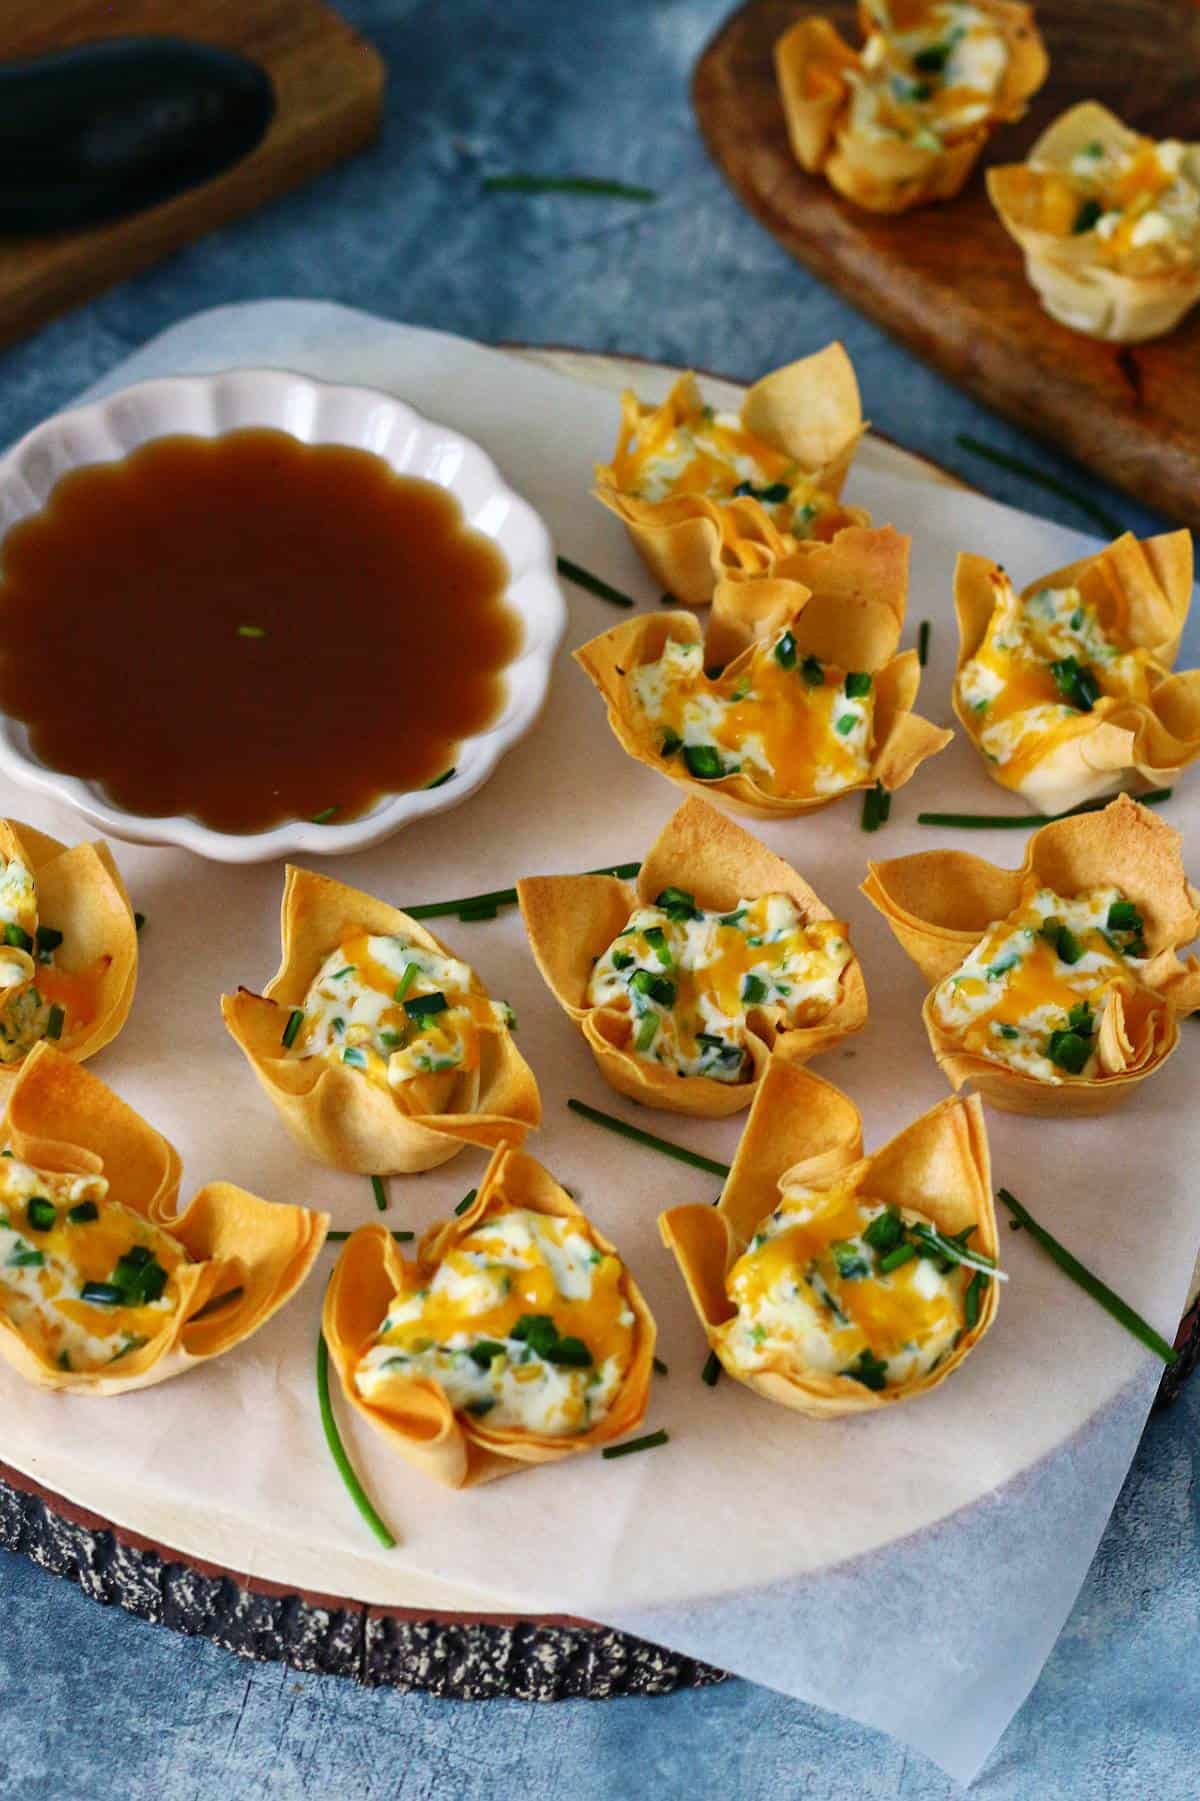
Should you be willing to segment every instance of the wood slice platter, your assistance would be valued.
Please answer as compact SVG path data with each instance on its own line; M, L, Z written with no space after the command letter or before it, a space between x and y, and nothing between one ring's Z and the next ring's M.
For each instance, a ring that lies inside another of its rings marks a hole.
M695 71L692 100L712 156L743 200L793 255L906 345L988 405L1064 449L1109 481L1192 527L1200 527L1200 308L1163 340L1125 347L1095 342L1058 324L1043 312L1024 274L1023 257L992 211L979 170L958 199L889 219L854 208L818 177L806 175L791 154L774 74L772 45L803 14L826 14L852 44L861 41L850 0L752 0L730 18L704 52ZM1023 121L994 135L982 164L1019 161L1048 122L1076 100L1096 97L1148 135L1200 140L1200 10L1182 0L1110 0L1100 9L1083 0L1039 0L1035 11L1051 57L1051 74Z
M214 228L254 210L363 147L376 135L382 111L384 67L377 53L319 0L120 0L6 0L0 12L0 61L16 61L107 38L165 33L239 51L264 67L274 84L278 109L263 140L252 153L216 178L138 214L97 228L0 242L0 345L27 334L49 317L129 277Z

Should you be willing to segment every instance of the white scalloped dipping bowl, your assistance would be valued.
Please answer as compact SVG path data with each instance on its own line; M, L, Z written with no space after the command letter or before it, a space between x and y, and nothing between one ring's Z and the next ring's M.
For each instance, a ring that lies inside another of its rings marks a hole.
M258 833L233 834L211 829L190 816L151 817L132 813L114 803L95 783L47 768L31 753L26 726L0 712L0 768L23 787L69 804L106 833L137 842L180 846L217 861L249 863L300 852L328 856L373 846L411 822L458 805L483 785L504 753L534 726L546 698L553 660L565 630L566 606L556 579L552 539L538 513L506 485L491 458L475 443L381 391L328 383L280 370L236 370L209 376L156 379L123 390L98 402L56 415L37 427L0 460L0 542L14 524L45 506L56 483L72 469L120 459L149 440L180 433L213 438L246 427L276 428L305 443L355 447L379 455L394 472L431 481L456 496L467 523L492 541L508 562L510 577L503 599L522 621L523 635L517 656L502 671L508 695L502 712L488 729L460 743L453 777L438 787L390 796L355 821L323 825L297 819Z

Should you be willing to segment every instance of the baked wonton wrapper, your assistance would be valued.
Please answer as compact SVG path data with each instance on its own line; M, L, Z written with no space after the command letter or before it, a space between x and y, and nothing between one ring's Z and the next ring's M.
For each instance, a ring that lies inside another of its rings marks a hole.
M551 992L581 1030L605 1079L616 1091L647 1106L700 1117L725 1117L748 1107L773 1056L801 1064L864 1027L867 1019L867 994L861 967L853 953L842 975L838 999L832 1009L813 1025L782 1028L762 1014L756 1030L746 1029L754 1076L746 1082L725 1083L706 1076L683 1076L634 1054L629 1044L630 1020L627 1012L591 1004L586 996L594 963L624 928L636 906L651 905L662 890L673 886L689 892L701 908L729 912L741 902L774 892L790 895L805 922L835 917L800 875L738 825L698 798L689 798L672 816L647 854L635 886L612 876L527 877L516 885L533 956Z
M428 1378L414 1378L404 1385L403 1399L369 1400L359 1393L354 1378L360 1356L379 1329L402 1282L405 1261L386 1227L368 1224L350 1235L329 1282L323 1310L323 1332L347 1402L420 1471L452 1488L469 1487L604 1445L640 1425L646 1411L656 1338L656 1323L626 1267L621 1288L635 1317L633 1356L624 1380L605 1416L586 1432L548 1436L510 1428L487 1429L486 1418L455 1412L442 1386ZM495 1151L470 1209L425 1232L417 1249L417 1266L431 1277L439 1263L462 1238L489 1217L518 1208L545 1215L580 1220L597 1247L606 1254L618 1254L546 1169L528 1154L502 1145Z
M1178 1020L1200 1007L1200 960L1181 961L1176 952L1200 934L1200 894L1187 879L1181 857L1181 835L1153 812L1122 795L1102 810L1055 821L1031 834L1022 868L1006 870L970 853L943 849L871 864L862 891L886 919L899 942L933 988L956 970L994 922L1004 921L1028 894L1044 886L1064 897L1116 885L1142 916L1149 961L1140 971L1130 999L1115 998L1106 1010L1097 1036L1105 1073L1048 1084L1014 1067L969 1052L936 1020L928 995L922 1013L933 1052L955 1090L969 1081L989 1103L1004 1111L1046 1117L1090 1117L1113 1110L1169 1057L1179 1041Z
M230 1349L259 1330L300 1288L324 1242L330 1216L298 1206L268 1202L226 1181L209 1182L179 1211L180 1159L172 1146L107 1086L68 1057L43 1042L31 1053L9 1094L0 1137L19 1160L43 1171L105 1177L109 1196L168 1235L191 1259L175 1272L179 1304L161 1331L99 1372L69 1371L47 1361L0 1308L0 1354L26 1379L43 1388L108 1396L157 1384Z
M980 98L984 116L957 128L948 113L943 131L933 132L919 113L909 107L904 133L891 129L861 130L854 119L855 79L868 72L877 54L870 46L883 41L871 6L862 0L858 20L866 43L861 54L850 47L826 17L803 17L779 39L774 49L777 79L793 152L807 173L822 173L837 191L865 210L893 214L956 196L964 186L995 125L1019 118L1048 73L1048 58L1033 21L1032 8L1005 0L973 0L977 11L992 23L1008 54L996 91ZM891 20L884 32L910 32L936 26L939 7L928 0L894 0L890 7L875 8ZM920 75L920 85L929 86L938 81L937 71ZM963 87L941 93L968 92Z
M681 375L660 407L643 406L631 390L623 394L620 433L611 464L596 466L596 497L623 521L638 552L658 583L678 601L695 606L708 605L718 579L731 567L760 573L797 543L796 537L781 529L759 499L749 496L718 497L706 492L682 492L654 502L631 492L626 466L634 443L701 415L704 403L694 375ZM772 451L785 455L812 487L818 510L813 534L825 538L849 523L869 523L863 510L836 506L854 451L865 428L856 376L846 351L837 343L767 375L747 391L741 410L741 426Z
M6 1003L28 986L36 987L46 1000L63 1006L62 1032L55 1042L58 1050L82 1061L95 1054L119 1034L132 1005L138 971L138 938L132 905L108 844L100 840L67 847L23 822L0 819L0 879L14 859L28 869L36 881L36 922L63 934L49 964L14 946L0 946L0 959L19 968L17 984L6 989ZM28 1057L0 1064L0 1086L12 1080Z
M352 1173L388 1175L424 1171L450 1160L469 1142L490 1149L503 1142L518 1142L541 1120L538 1084L507 1029L481 1030L480 1066L457 1077L444 1110L434 1113L408 1113L386 1092L356 1070L320 1057L287 1058L281 1040L291 1009L301 1006L322 963L350 929L381 936L399 936L444 957L454 954L417 921L379 899L324 876L288 866L281 911L282 963L261 997L243 988L220 1001L225 1024L294 1137L316 1160Z
M1128 532L1100 552L1046 575L1020 592L1024 599L1043 589L1078 589L1082 598L1094 606L1102 625L1115 632L1130 649L1145 652L1149 702L1102 695L1090 710L1054 729L1040 754L1022 753L1003 766L985 757L988 774L1001 786L1019 792L1038 810L1055 814L1113 789L1136 776L1153 786L1169 784L1200 755L1200 671L1171 672L1194 591L1192 534L1182 529L1140 542ZM955 566L955 604L960 640L954 694L955 711L966 732L978 746L981 722L960 693L961 672L981 648L1007 579L1001 567L982 557L963 553Z
M716 590L706 633L693 613L672 611L635 616L581 646L573 655L604 697L612 730L626 752L690 792L716 795L740 813L763 818L792 817L830 804L846 795L879 783L890 792L907 783L921 762L943 748L953 735L912 712L921 679L916 651L897 653L906 608L909 540L893 529L852 526L829 543L798 544L766 577L727 575ZM757 648L788 628L801 661L809 654L847 671L865 671L873 675L874 707L871 758L862 779L833 793L790 796L769 793L744 769L711 781L692 776L680 755L662 756L658 732L632 696L626 678L630 670L659 659L668 640L705 644L705 665L719 661L733 680Z
M1096 198L1100 178L1080 178L1097 147L1104 157L1144 156L1151 141L1128 128L1102 104L1087 100L1068 109L1040 135L1024 163L991 168L987 173L988 193L1002 223L1024 253L1027 276L1047 312L1066 326L1095 338L1126 343L1140 342L1168 333L1200 298L1200 217L1192 213L1189 227L1138 244L1115 232L1105 237L1094 228L1104 203ZM1200 197L1200 144L1185 144L1177 179ZM1081 208L1094 200L1092 224L1081 224Z
M990 1326L997 1311L999 1283L992 1279L982 1291L977 1321L935 1368L909 1382L872 1390L850 1376L817 1371L799 1372L780 1359L761 1371L745 1371L726 1355L721 1328L737 1314L725 1281L759 1226L775 1210L785 1185L824 1187L849 1182L872 1200L922 1214L948 1236L974 1225L970 1247L995 1260L998 1248L987 1138L982 1105L977 1097L947 1099L922 1116L880 1149L864 1158L860 1114L846 1095L810 1072L773 1062L757 1094L719 1204L678 1206L660 1215L661 1238L676 1259L708 1341L728 1373L765 1398L817 1420L878 1410L931 1391L959 1366Z

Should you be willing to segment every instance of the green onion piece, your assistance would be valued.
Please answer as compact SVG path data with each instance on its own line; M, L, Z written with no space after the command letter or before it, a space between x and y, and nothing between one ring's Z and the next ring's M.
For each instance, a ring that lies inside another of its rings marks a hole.
M334 1463L357 1510L377 1540L386 1549L395 1548L397 1542L375 1510L350 1462L337 1426L330 1397L328 1348L322 1332L318 1335L316 1365L319 1410L326 1443Z
M141 933L146 924L146 915L139 911L135 911L134 915L135 931L139 934Z
M765 998L767 991L766 983L759 977L753 974L747 974L743 979L741 994L741 1001L748 1006L759 1005Z
M123 1289L112 1282L90 1281L83 1284L80 1293L81 1299L92 1304L108 1306L118 1306L123 1304L125 1299Z
M1142 933L1144 924L1141 914L1134 903L1128 900L1118 900L1110 905L1106 922L1108 930Z
M1067 483L1041 470L1020 458L986 444L969 434L958 433L955 440L960 447L1032 482L1072 503L1082 512L1094 520L1111 540L1122 536L1124 528L1116 518L1085 495L1080 494Z
M965 1292L964 1299L964 1321L967 1332L973 1330L978 1322L983 1292L989 1284L989 1278L981 1271L977 1271L973 1276Z
M1049 1232L1036 1221L1024 1206L1006 1188L1000 1188L997 1196L1014 1217L1048 1253L1064 1272L1144 1345L1170 1367L1178 1361L1178 1352L1126 1303L1081 1263Z
M916 1258L918 1253L915 1247L909 1243L902 1243L884 1256L880 1258L878 1266L880 1273L888 1274Z
M713 745L684 745L683 750L684 760L689 773L699 780L718 780L723 778L727 772L719 752Z
M774 647L774 655L776 660L783 669L789 670L794 668L797 660L797 647L793 636L789 630L777 641Z
M416 963L410 963L405 965L399 982L394 991L394 1000L398 1003L402 1003L418 973L418 969Z
M662 738L659 749L659 753L664 759L668 759L678 754L682 748L683 740L674 732L667 729Z
M677 994L676 985L665 977L655 975L649 970L637 969L629 979L629 986L631 990L648 998L668 1010L674 1006Z
M614 1459L664 1445L669 1442L669 1433L664 1429L660 1429L641 1437L618 1445L605 1447L602 1451L602 1457L606 1459Z
M654 1014L649 1014L644 1017L639 1026L634 1039L634 1047L637 1052L642 1053L649 1049L653 1042L658 1030L658 1019Z
M710 1351L701 1370L701 1379L708 1387L714 1387L718 1382L722 1367L719 1359L714 1349Z
M749 497L767 504L780 504L788 499L791 491L789 484L782 481L756 487L752 482L746 480L737 484L733 491L734 497Z
M818 687L824 685L824 668L820 661L813 655L807 655L802 662L800 672L806 684L811 687Z
M454 1208L455 1216L461 1216L469 1209L477 1197L478 1189L473 1187Z
M917 646L919 665L925 667L928 661L928 655L931 632L931 623L928 619L920 623L918 634L918 642Z
M436 990L430 994L412 997L404 1003L406 1012L412 1017L419 1019L434 1016L448 1009L449 1004L444 993Z
M99 1209L94 1201L86 1200L70 1208L66 1216L67 1222L74 1225L79 1225L95 1222L99 1217Z
M852 1364L839 1373L856 1381L874 1392L882 1391L886 1386L887 1361L879 1359L869 1347L865 1347Z
M65 1013L63 1007L57 1003L53 1003L50 1008L45 1029L45 1036L48 1040L55 1041L60 1040L65 1020Z
M469 1348L468 1354L480 1369L487 1369L495 1358L505 1354L505 1347L503 1343L491 1340L481 1340Z
M518 902L515 886L464 897L456 900L409 906L405 910L410 918L419 919L457 915L461 918L465 916L464 910L514 905ZM640 862L630 862L622 864L609 865L583 872L592 875L609 875L622 879L630 879L639 873L641 866Z
M259 626L251 624L240 624L237 628L237 635L244 639L264 639L267 635L266 630Z
M4 925L4 939L7 945L28 952L33 948L33 937L19 925L14 922L9 922Z
M555 1344L548 1349L545 1354L546 1360L557 1366L581 1368L591 1366L594 1361L591 1351L583 1341L576 1336L566 1335L558 1338Z
M556 557L557 569L563 577L598 597L623 608L631 608L636 604L632 598L574 562L560 555Z
M479 922L496 918L498 914L498 909L493 903L466 905L461 908L458 914L459 921L465 923Z
M382 1178L377 1174L370 1177L371 1184L377 1209L382 1212L388 1209L388 1195Z
M1029 829L1080 814L1103 810L1115 797L1109 796L1090 800L1056 814L1032 813L1021 815L995 815L922 812L917 815L918 824L960 829ZM1170 798L1173 792L1171 787L1150 790L1135 797L1140 804L1150 806L1159 804Z
M12 1267L43 1267L45 1262L44 1254L39 1250L18 1248L14 1250L7 1260L7 1266Z
M669 1374L668 1365L657 1356L653 1356L652 1363L655 1373L665 1376Z
M567 1100L568 1108L596 1124L690 1166L718 1176L727 1177L731 1166L707 1157L630 1124L572 1097Z
M1047 1055L1052 1063L1066 1073L1075 1076L1079 1075L1086 1065L1092 1053L1091 1039L1071 1030L1058 1030L1051 1033L1047 1042Z
M49 1231L57 1223L57 1212L52 1202L44 1196L32 1196L26 1205L26 1220L32 1229L41 1232Z
M853 731L859 720L854 714L843 714L835 722L834 730L840 735L846 736Z
M63 940L63 932L44 925L39 925L36 930L35 936L38 958L42 961L48 961L53 952L60 946Z
M869 1222L861 1235L864 1242L881 1253L889 1252L901 1243L904 1232L904 1224L898 1211L892 1207L888 1207Z
M507 173L484 177L482 186L485 192L513 192L531 194L557 193L609 197L646 203L657 199L656 191L644 186L606 179L581 176L552 177L528 173Z
M284 1048L289 1050L293 1045L304 1021L304 1010L299 1008L295 1008L290 1011L283 1033L281 1041Z
M851 672L846 675L844 683L844 692L848 698L861 698L869 694L872 686L872 676L866 672Z
M449 782L457 774L456 767L452 765L437 777L424 785L426 791L434 790Z
M325 823L329 821L339 809L336 805L332 805L319 812L311 818L311 823Z
M700 916L693 893L671 886L659 892L655 899L655 905L668 914L669 917L677 922L687 922Z
M864 791L861 821L862 829L866 832L874 832L885 823L890 815L891 795L883 786L881 782L876 782L874 787Z

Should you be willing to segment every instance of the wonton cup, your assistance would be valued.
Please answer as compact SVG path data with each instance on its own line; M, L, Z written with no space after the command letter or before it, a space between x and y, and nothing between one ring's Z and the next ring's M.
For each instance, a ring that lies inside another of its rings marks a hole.
M286 873L281 919L283 954L280 968L260 997L244 988L220 1001L227 1029L300 1146L320 1162L351 1173L388 1175L420 1172L447 1162L469 1142L490 1149L503 1142L518 1142L540 1122L540 1099L535 1078L506 1029L482 1030L480 1067L457 1076L449 1104L442 1113L410 1114L391 1095L353 1069L321 1057L287 1058L281 1039L291 1009L302 1005L321 964L350 928L379 936L402 935L414 944L441 955L453 955L442 942L399 909L335 880L290 866Z
M173 1146L110 1089L68 1057L43 1042L31 1053L9 1095L0 1136L19 1159L40 1170L103 1177L110 1183L108 1195L170 1236L192 1259L174 1272L180 1302L163 1332L122 1355L112 1373L64 1370L45 1361L0 1310L0 1354L27 1380L43 1388L108 1396L158 1384L234 1347L262 1327L300 1288L325 1240L330 1216L298 1206L268 1202L226 1181L208 1182L179 1212L180 1160Z
M1022 117L1029 98L1044 82L1050 64L1029 7L1004 0L973 0L979 11L993 20L1008 49L1008 61L998 89L990 99L988 118L928 148L892 134L869 135L855 131L851 117L852 77L865 67L862 56L846 43L828 19L803 17L776 42L774 64L793 154L808 173L821 173L842 196L868 211L893 214L956 196L962 190L995 125ZM917 28L931 9L922 0L894 0L889 10L896 30ZM859 26L866 40L878 31L868 4L859 6Z
M608 1413L586 1433L546 1436L513 1428L488 1429L484 1418L454 1411L441 1385L428 1378L414 1377L385 1401L365 1399L357 1390L354 1375L358 1360L379 1329L399 1288L406 1262L385 1226L372 1224L358 1229L347 1241L329 1283L323 1309L323 1331L347 1401L412 1465L451 1488L469 1487L604 1445L641 1424L646 1411L656 1338L655 1321L626 1267L622 1287L636 1321L632 1363ZM526 1153L501 1145L494 1154L469 1210L425 1232L417 1249L417 1267L430 1277L455 1244L487 1218L518 1208L549 1216L580 1220L603 1253L618 1254L543 1166Z
M690 892L699 907L725 912L767 893L788 894L805 923L835 917L806 882L786 863L739 826L698 798L689 798L672 816L647 854L635 887L613 876L593 875L525 878L516 888L534 960L554 997L581 1030L606 1081L618 1092L647 1106L699 1117L726 1117L749 1106L773 1057L801 1064L863 1028L867 1019L867 994L861 967L853 953L843 974L839 996L831 1012L813 1025L777 1029L764 1019L758 1031L747 1029L747 1049L755 1072L748 1082L724 1083L707 1076L682 1076L634 1054L629 1044L630 1022L627 1012L590 1003L586 996L594 962L623 930L636 906L650 905L664 888L675 886Z
M1142 139L1099 102L1084 101L1068 109L1039 136L1024 162L987 170L988 194L1003 225L1024 253L1026 274L1046 311L1064 325L1094 338L1125 343L1142 342L1168 333L1200 298L1200 240L1191 256L1172 264L1145 247L1113 259L1093 230L1074 230L1074 221L1085 192L1071 186L1071 164L1094 143L1118 154L1135 149ZM1200 189L1200 143L1185 146L1185 172Z
M748 1373L723 1357L722 1326L737 1314L725 1281L762 1221L776 1209L784 1184L825 1187L849 1180L871 1200L920 1212L947 1236L974 1225L971 1247L994 1259L998 1250L987 1137L982 1106L977 1097L947 1099L916 1120L883 1147L864 1158L859 1111L841 1091L811 1073L775 1063L758 1091L719 1204L674 1207L660 1215L660 1235L676 1260L709 1343L729 1374L762 1396L817 1421L880 1410L931 1391L958 1367L990 1327L997 1311L999 1283L993 1279L982 1292L977 1322L937 1367L914 1380L875 1391L852 1378L818 1371L799 1372L778 1358L775 1367Z
M1051 1085L1015 1068L965 1051L935 1018L930 994L921 1013L934 1055L956 1091L969 1081L989 1103L1004 1111L1041 1117L1086 1118L1113 1110L1162 1064L1179 1043L1178 1021L1200 1006L1200 960L1180 960L1176 951L1200 934L1200 893L1188 881L1181 859L1181 835L1148 809L1121 795L1104 809L1056 821L1031 834L1022 868L1010 871L961 851L933 851L871 864L861 892L881 911L901 945L933 987L953 973L993 923L1006 919L1029 893L1044 885L1064 898L1114 884L1135 904L1145 923L1144 936L1150 959L1129 999L1119 996L1106 1008L1098 1039L1101 1055L1111 1068L1098 1077L1077 1077Z
M98 1052L118 1035L131 1009L138 973L138 938L132 905L109 846L102 839L68 847L23 822L0 818L0 870L15 858L34 874L39 922L64 934L54 954L55 971L65 977L63 996L70 996L74 977L81 977L94 1015L80 1030L72 1026L70 1005L62 1034L55 1042L58 1050L82 1062ZM29 1058L0 1065L0 1086L11 1082ZM55 1001L54 976L32 965L35 986L40 976L49 1000Z
M681 375L660 407L643 406L631 390L623 393L621 426L612 464L596 466L596 497L623 521L638 552L656 580L677 600L693 606L707 605L722 574L731 567L760 573L796 544L796 538L780 530L760 500L749 496L720 500L703 493L684 493L653 502L622 491L616 468L632 441L646 428L686 420L704 405L694 375ZM740 411L743 428L794 460L818 490L834 498L840 495L857 443L865 430L857 381L847 352L836 342L763 378L747 391ZM869 521L862 509L839 508L829 516L836 526Z
M625 752L690 792L718 796L738 812L759 818L791 817L821 808L878 783L891 793L906 783L923 760L944 748L953 735L912 712L921 679L916 651L897 653L906 607L909 539L892 528L852 527L842 531L833 542L801 544L777 563L770 577L726 576L715 593L706 635L695 615L678 610L634 617L585 643L573 655L604 697L610 726ZM725 661L728 673L737 674L739 655L750 661L756 644L784 631L790 629L800 658L810 655L848 671L869 671L874 677L874 751L864 779L830 794L786 796L767 793L752 774L741 770L709 782L690 775L681 757L663 757L652 725L644 721L625 679L630 669L658 660L668 639L705 644L706 663Z
M1044 755L1016 781L1005 780L1005 767L984 758L989 775L1001 786L1021 793L1037 810L1057 813L1115 788L1136 775L1152 786L1169 784L1200 755L1200 670L1170 673L1193 595L1193 552L1191 534L1182 529L1140 542L1128 532L1097 554L1046 575L1020 592L1024 598L1042 589L1078 588L1083 598L1096 605L1101 624L1117 629L1130 646L1149 654L1150 704L1105 695L1055 734ZM971 740L978 744L977 718L960 699L959 678L984 641L1005 577L1001 567L980 556L961 554L955 569L955 606L960 639L954 694L954 710Z

